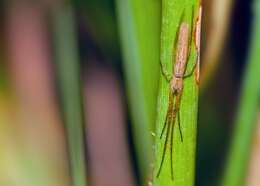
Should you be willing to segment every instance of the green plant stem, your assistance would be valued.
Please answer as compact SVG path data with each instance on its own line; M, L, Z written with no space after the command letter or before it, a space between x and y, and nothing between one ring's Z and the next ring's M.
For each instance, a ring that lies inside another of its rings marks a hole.
M160 137L166 118L169 101L170 85L161 72L160 85L158 99L156 129L156 140L155 149L156 157L153 181L155 186L166 186L170 185L179 186L190 186L194 185L195 169L195 155L196 145L197 123L198 91L198 85L196 82L195 71L192 76L184 80L184 84L183 93L181 98L180 111L180 123L183 135L183 143L181 140L177 121L177 117L175 123L171 123L174 127L174 131L173 144L171 144L171 138L169 138L166 148L166 154L164 163L160 175L157 175L162 160L162 156L166 137L166 131L160 140ZM196 20L198 19L199 13L200 2L196 0L162 0L162 22L161 45L161 60L162 66L167 72L167 74L173 74L173 64L175 61L176 50L174 48L176 44L180 26L183 21L189 25L189 32L193 28L191 41L190 45L191 51L189 55L188 62L186 70L189 71L196 62L197 51L196 51L194 34L195 30ZM173 178L171 175L170 149L173 148Z
M135 145L137 154L138 165L140 169L142 186L148 178L147 179L148 174L152 175L150 164L153 156L152 145L152 137L151 132L153 131L155 123L156 103L157 87L159 68L160 33L160 0L116 0L118 20L124 59L124 71L126 75L127 89L131 113L132 124Z
M53 24L52 24L54 31L54 45L56 61L57 66L61 100L64 117L64 121L68 139L68 148L70 159L71 170L72 178L72 186L86 186L86 174L84 150L85 149L84 144L84 128L82 106L81 97L80 78L80 74L79 63L76 39L76 35L75 28L76 28L74 14L72 7L68 5L59 7L53 11Z
M257 111L257 107L259 106L260 86L259 82L260 64L260 57L259 53L260 49L260 0L255 0L254 8L255 12L252 36L251 43L251 49L248 60L248 65L246 69L241 95L240 102L236 119L235 124L234 135L232 141L229 155L222 185L225 186L235 186L244 185L250 151L253 133L255 126L255 122Z

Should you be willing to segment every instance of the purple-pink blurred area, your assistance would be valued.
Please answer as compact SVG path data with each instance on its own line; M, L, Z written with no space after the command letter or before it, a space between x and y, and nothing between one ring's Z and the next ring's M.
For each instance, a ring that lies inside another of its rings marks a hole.
M14 0L10 1L1 1L0 28L0 186L71 186L71 174L66 131L63 118L62 106L58 89L57 70L55 63L53 45L53 34L51 30L51 12L55 11L68 2L46 0L38 1ZM88 174L86 178L91 185L98 186L134 185L132 170L129 158L127 135L124 97L118 74L112 69L113 63L107 62L105 58L100 56L98 46L94 46L88 26L84 16L80 12L76 12L77 26L77 33L75 37L79 39L77 51L81 60L75 62L81 65L81 83L85 120L87 152L86 165ZM93 48L98 52L92 52ZM86 54L91 54L88 58Z

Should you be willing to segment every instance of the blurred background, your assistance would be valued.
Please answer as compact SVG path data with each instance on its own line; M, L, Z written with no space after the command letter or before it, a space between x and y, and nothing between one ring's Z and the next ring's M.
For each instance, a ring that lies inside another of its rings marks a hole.
M76 185L113 186L123 185L127 186L142 185L142 165L138 161L138 149L135 148L136 136L132 123L135 122L130 111L132 106L128 98L129 92L127 70L123 57L118 17L118 2L111 0L74 0L70 1L52 0L40 0L36 1L24 0L0 1L0 142L0 186L67 186ZM219 181L222 177L230 142L232 137L246 66L250 61L248 57L250 48L253 18L253 0L205 0L203 4L202 43L201 86L199 102L199 109L196 176L196 185L201 186L219 185ZM249 165L246 172L246 185L253 186L260 185L259 176L260 169L259 134L260 130L256 127L252 136L253 141L250 146ZM150 136L154 130L150 128L147 132ZM158 86L154 81L154 90ZM256 118L253 123L259 123ZM145 148L142 153L146 154Z

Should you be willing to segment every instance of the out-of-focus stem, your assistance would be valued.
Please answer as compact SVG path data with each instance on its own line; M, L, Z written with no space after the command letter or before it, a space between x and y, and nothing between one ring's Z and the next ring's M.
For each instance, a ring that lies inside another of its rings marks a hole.
M76 26L75 22L74 11L72 7L68 4L58 7L55 9L53 9L52 16L52 25L54 33L54 44L55 56L57 68L60 92L62 106L64 118L64 122L66 129L68 140L68 147L70 159L71 170L72 178L72 182L73 186L86 186L86 175L85 148L85 144L83 113L82 108L80 80L80 71L78 54L76 38Z

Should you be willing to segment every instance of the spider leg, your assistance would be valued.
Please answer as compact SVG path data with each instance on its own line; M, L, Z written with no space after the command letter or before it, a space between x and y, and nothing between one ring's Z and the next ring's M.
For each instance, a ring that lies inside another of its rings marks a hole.
M191 28L189 40L189 49L188 56L189 56L187 60L189 61L190 57L191 57L190 55L192 47L192 39L194 31L194 5L192 8L191 23ZM196 59L192 67L189 72L186 73L186 71L183 77L184 79L190 77L193 73L197 64L198 53L197 55L196 53Z
M181 142L183 142L183 136L180 122L180 113L178 110L177 114L178 126L181 139Z
M174 131L174 127L175 117L173 112L172 116L173 114L172 118L173 118L171 121L172 125L171 123L171 135L170 150L170 156L171 170L171 178L173 181L173 141Z
M168 140L170 128L171 125L169 123L167 127L167 132L165 141L163 149L162 160L161 161L157 175L158 178L161 172L162 168L165 158L166 152L166 148Z
M183 77L184 79L189 77L192 76L193 73L196 67L197 63L198 59L197 61L198 55L197 53L196 55L196 59L194 64L193 65L192 69L187 73L185 73Z
M160 135L160 139L162 139L162 137L166 128L168 121L168 110L167 112L166 119L165 120L163 128Z
M161 60L160 59L160 63L162 75L163 75L168 83L170 82L172 78L172 74L168 73L167 72L166 67L164 67L164 66Z
M169 118L170 117L171 117L172 110L173 104L173 96L170 92L169 95L169 103L167 113L164 124L162 131L160 135L160 139L162 139L162 137L165 131Z

